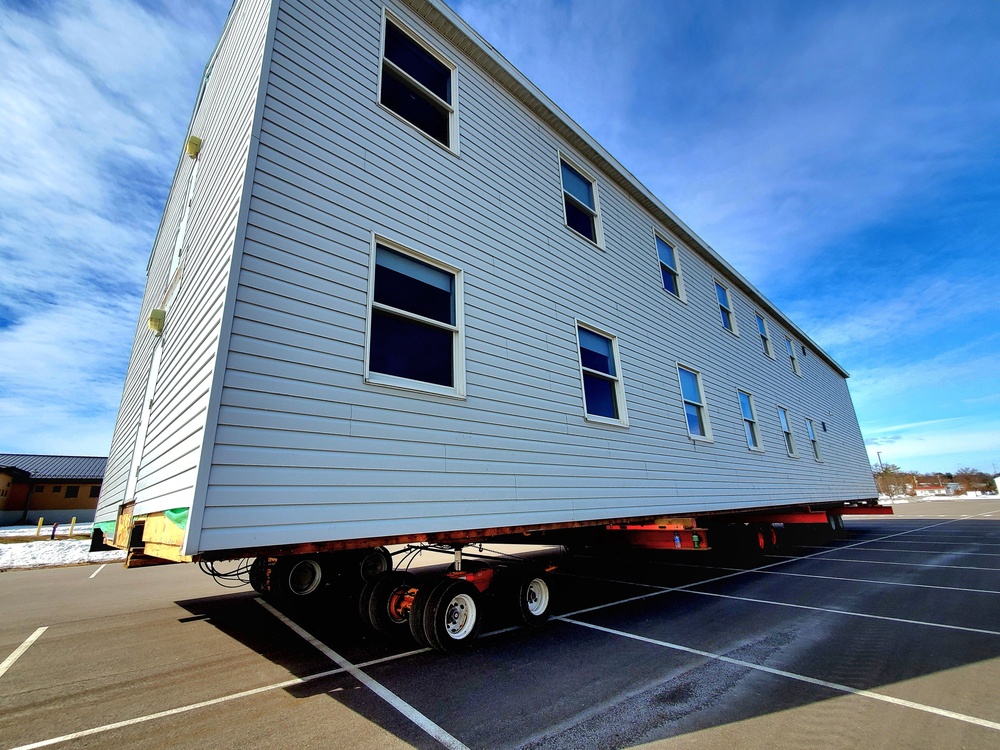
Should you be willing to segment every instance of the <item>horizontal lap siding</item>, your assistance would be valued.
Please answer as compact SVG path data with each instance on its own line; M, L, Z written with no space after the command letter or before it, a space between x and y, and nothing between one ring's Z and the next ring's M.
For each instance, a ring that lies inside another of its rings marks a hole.
M279 6L233 328L200 545L202 550L376 536L868 497L874 492L846 382L817 356L800 356L801 378L790 373L779 325L770 321L775 360L762 354L750 301L731 291L740 336L721 329L711 267L693 251L678 248L688 301L680 302L662 291L653 240L654 221L614 185L598 175L606 251L583 240L564 227L558 150L575 155L508 94L401 8L390 7L457 64L460 157L441 148L376 104L381 9L378 3L339 4L316 0L283 0ZM366 385L363 381L365 316L372 231L463 269L468 398L457 400ZM574 318L618 335L630 428L608 427L584 421ZM675 364L678 360L702 373L715 442L697 444L687 437ZM736 389L753 393L765 452L747 450ZM792 417L799 458L786 457L775 408L780 402ZM814 461L805 432L805 416L815 420L824 462Z
M234 5L201 102L193 117L190 133L203 139L198 175L188 220L180 284L168 308L162 340L163 350L135 495L137 514L190 506L205 432L208 400L215 369L224 300L229 277L239 205L246 172L253 111L256 102L269 6L267 0L244 0ZM187 194L189 177L195 162L185 156L180 161L168 198L162 225L152 251L147 284L109 462L110 473L101 496L98 520L113 520L125 496L152 351L156 340L145 324L151 310L164 304L173 249Z

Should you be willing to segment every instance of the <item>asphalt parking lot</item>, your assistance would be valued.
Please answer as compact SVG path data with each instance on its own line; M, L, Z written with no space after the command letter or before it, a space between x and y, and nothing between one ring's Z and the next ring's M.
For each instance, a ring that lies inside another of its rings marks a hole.
M510 628L502 616L487 621L486 633L468 653L442 655L363 631L350 607L331 599L325 608L281 612L263 603L248 587L224 590L191 565L138 569L86 566L0 574L0 747L289 748L319 747L590 748L658 747L825 748L885 747L1000 748L1000 500L989 499L896 505L896 516L846 518L848 534L828 542L798 538L758 561L736 561L699 553L553 555L556 617L541 629Z

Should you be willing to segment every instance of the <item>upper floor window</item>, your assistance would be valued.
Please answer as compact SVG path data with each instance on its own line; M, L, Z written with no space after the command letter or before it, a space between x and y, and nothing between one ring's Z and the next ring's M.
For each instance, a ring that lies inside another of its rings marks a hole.
M816 461L820 461L821 459L819 448L813 421L810 419L806 418L805 421L807 429L807 434L811 444L814 457Z
M578 324L578 338L580 362L586 414L587 418L627 425L623 385L621 380L616 341L614 337L601 333L594 329Z
M742 391L738 391L738 395L744 424L746 437L749 448L755 450L761 450L761 445L759 432L752 395Z
M456 150L454 133L455 109L453 99L453 80L454 66L387 17L385 27L379 98L380 103L444 146Z
M760 314L756 314L756 321L759 333L761 343L764 354L769 357L774 357L772 346L766 321Z
M366 380L370 382L417 389L445 395L464 395L464 359L461 320L461 278L458 270L377 241L375 248L369 304L369 318Z
M725 329L733 333L737 333L736 324L728 288L716 281L715 286L720 312L722 324Z
M657 252L661 273L663 288L675 296L682 299L681 281L676 248L658 235L654 235Z
M711 440L712 436L702 386L700 373L678 364L678 373L685 416L689 436L693 438Z
M790 426L790 422L787 410L779 405L778 410L779 418L783 434L787 452L789 456L795 456L796 454L794 439Z
M786 350L789 358L792 371L795 375L800 375L800 369L798 359L796 353L795 346L789 337L785 337L786 345Z
M564 158L560 160L566 225L579 234L598 245L602 246L602 240L596 182L582 171L569 163Z

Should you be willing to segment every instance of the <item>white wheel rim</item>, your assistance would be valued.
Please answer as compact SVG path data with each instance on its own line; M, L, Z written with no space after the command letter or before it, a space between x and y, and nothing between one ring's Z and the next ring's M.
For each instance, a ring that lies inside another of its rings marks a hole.
M539 578L533 578L527 587L525 603L530 614L534 616L540 616L546 612L549 604L549 589L547 583L543 580Z
M475 626L477 617L476 603L472 597L466 594L459 594L451 599L445 611L445 632L452 640L460 640L468 636Z
M322 571L319 563L314 560L304 560L295 564L288 573L288 583L289 589L294 595L302 596L310 594L318 588L322 579Z

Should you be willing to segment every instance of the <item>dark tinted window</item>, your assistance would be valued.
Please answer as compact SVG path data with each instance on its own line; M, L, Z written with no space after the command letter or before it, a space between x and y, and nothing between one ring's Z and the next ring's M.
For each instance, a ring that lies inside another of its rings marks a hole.
M579 328L580 354L583 367L610 375L616 375L614 361L612 343L610 339L583 328Z
M65 494L65 498L77 498L79 495L79 486L67 486Z
M585 237L592 241L596 241L596 237L593 217L568 199L565 200L566 218L567 225Z
M586 410L588 414L615 419L619 419L614 391L615 385L613 381L608 380L584 373L583 379L586 403Z
M447 103L451 104L451 70L392 23L387 20L385 46L385 57Z
M100 485L95 485L90 487L89 493L89 497L94 498L99 497L100 491Z
M451 387L453 386L453 334L449 331L373 309L369 366L372 371L389 375Z
M381 103L442 144L449 145L449 113L400 80L393 71L385 70L382 78Z
M451 325L455 322L453 295L454 279L453 275L410 257L381 246L377 246L374 300L379 303Z

